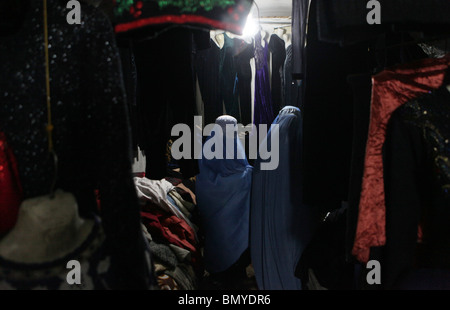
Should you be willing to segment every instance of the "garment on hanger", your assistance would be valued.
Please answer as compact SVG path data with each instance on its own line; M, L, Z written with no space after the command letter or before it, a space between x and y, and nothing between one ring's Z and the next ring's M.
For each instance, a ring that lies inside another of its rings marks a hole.
M236 39L228 36L227 33L223 33L224 41L222 49L221 47L220 56L219 74L220 78L220 88L221 100L223 103L225 109L225 113L234 117L240 122L241 121L239 105L239 96L238 89L237 72L234 55Z
M193 49L193 32L189 29L175 28L167 31L152 39L134 40L134 50L137 72L137 96L139 112L139 121L143 139L140 146L144 153L146 161L145 170L145 176L150 179L159 180L168 176L168 161L166 153L168 141L178 138L171 136L172 127L176 124L187 124L193 133L193 122L196 109ZM183 158L177 161L184 179L197 175L198 167L196 159ZM173 48L173 42L177 42L177 48ZM153 28L153 31L158 32L160 28Z
M292 48L292 43L286 47L286 54L285 61L283 65L282 80L282 107L287 106L285 105L297 106L297 102L294 98L295 90L292 77L292 53L293 55Z
M195 55L195 69L199 85L203 103L204 119L204 124L210 124L214 123L216 118L223 114L223 105L220 99L220 77L219 73L220 47L210 38L210 47L206 49L196 50Z
M115 275L113 288L148 289L152 281L151 266L145 251L146 247L140 224L139 208L131 173L129 127L118 53L111 25L104 14L89 6L83 8L83 24L75 26L67 24L67 9L56 0L48 0L50 80L54 133L54 145L58 158L57 188L73 193L79 206L80 216L89 218L96 213L100 215L105 233L106 250L111 254L111 267ZM55 174L54 165L48 154L48 143L45 128L47 117L45 104L46 92L43 16L41 1L30 1L23 23L14 34L2 36L0 48L1 65L0 90L0 130L6 134L17 161L17 165L25 199L48 194ZM101 205L100 211L97 204L96 191Z
M279 166L273 170L261 170L261 164L268 161L259 157L255 162L254 167L251 199L250 240L251 257L258 288L262 290L297 290L302 288L300 279L295 276L295 269L303 251L313 235L317 219L313 208L302 203L302 171L301 167L302 147L302 120L300 108L286 105L279 113L273 124L278 125L278 129L271 128L260 146L264 150L270 149L273 130L279 130Z
M383 148L383 161L386 207L386 245L382 262L381 279L384 289L450 289L450 159L450 93L445 84L438 89L425 94L403 104L393 112L387 127L386 138ZM420 224L420 240L418 240L418 228Z
M254 111L253 123L257 127L261 124L265 124L270 125L275 117L274 116L271 91L270 88L270 78L268 66L268 61L269 53L267 41L262 38L261 32L258 32L255 36L255 88ZM262 41L266 42L263 47Z
M307 32L306 32L309 17L309 13L311 2L311 0L298 0L292 2L292 31L293 59L293 71L292 71L294 79L303 79L306 61L305 48L306 47L305 43Z
M204 253L205 269L211 273L217 273L225 271L237 262L249 245L249 225L250 199L252 179L252 168L247 161L244 148L235 132L226 135L226 124L237 126L237 120L225 114L217 119L216 123L223 132L223 140L217 143L223 143L223 159L216 158L208 159L204 157L199 160L200 173L196 177L196 195L205 238ZM215 134L214 130L207 141L213 138ZM229 149L227 143L232 143L232 149ZM233 155L232 158L225 158L229 155Z
M318 37L318 25L316 15L317 10L316 1L311 1L310 12L308 23L308 32L304 35L308 43L304 48L304 55L306 62L303 81L301 85L303 93L299 103L303 110L303 140L305 152L303 158L304 172L304 202L315 206L325 213L341 207L342 201L347 201L352 150L353 116L352 95L350 86L347 82L347 76L356 73L367 72L371 70L367 46L361 45L342 47L337 44L320 41ZM326 187L327 195L322 194ZM293 40L293 52L296 47Z
M275 33L270 36L270 40L268 44L269 51L272 53L272 60L271 67L272 65L271 76L271 90L273 106L274 113L278 114L282 106L282 77L285 59L286 59L286 52L285 41L276 34Z
M379 73L372 78L372 90L370 120L364 163L364 168L357 226L355 240L352 251L353 255L361 262L367 262L370 257L370 247L384 246L386 241L385 228L386 214L383 174L382 148L386 137L386 126L393 111L411 99L438 88L442 82L445 70L450 62L448 56L440 59L428 58L392 67Z
M241 117L241 123L245 126L252 123L252 102L251 85L253 77L250 61L254 56L254 48L253 44L246 43L245 41L240 39L236 39L235 44L235 52L234 56L237 73L238 84L239 102Z
M369 71L368 73L355 74L348 76L347 80L351 88L353 96L353 118L352 147L349 184L348 197L348 204L346 230L346 245L345 243L346 259L352 261L351 256L356 230L359 205L361 190L361 181L363 177L365 152L366 148L369 127L372 85L372 75Z
M117 43L121 60L121 66L124 78L124 84L126 95L129 114L131 135L131 142L134 160L139 158L139 146L142 139L139 121L139 109L137 103L137 85L136 66L133 51L133 44L131 39L123 39L125 40L118 39Z

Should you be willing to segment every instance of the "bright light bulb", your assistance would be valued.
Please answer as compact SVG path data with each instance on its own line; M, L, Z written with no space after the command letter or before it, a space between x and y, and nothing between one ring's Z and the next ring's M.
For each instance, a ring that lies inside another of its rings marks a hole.
M247 18L246 23L243 30L243 35L241 35L245 38L249 38L252 37L256 34L258 30L258 26L256 22L253 18L252 13L250 13Z

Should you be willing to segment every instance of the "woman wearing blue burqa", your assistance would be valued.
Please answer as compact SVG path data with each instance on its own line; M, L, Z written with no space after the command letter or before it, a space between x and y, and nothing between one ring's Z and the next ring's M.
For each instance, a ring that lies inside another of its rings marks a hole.
M250 242L251 257L257 283L259 290L298 290L302 288L300 279L295 276L295 268L303 251L310 240L317 220L312 208L302 204L302 174L301 170L302 150L302 118L300 109L292 106L285 106L280 112L272 124L277 125L271 128L259 148L259 155L254 164L251 205ZM266 159L264 152L276 153L271 147L276 147L277 135L279 147L279 160L278 167L269 171L265 165L274 158Z
M227 134L226 127L237 128L237 120L233 117L225 115L216 119L216 128L206 140L203 149L204 153L199 162L199 173L196 179L196 197L204 235L204 258L205 268L211 275L212 280L229 289L235 283L242 283L246 276L246 267L250 264L249 245L249 218L252 175L252 169L247 160L244 149L235 130ZM221 154L223 158L216 158L208 159L205 153L208 149L212 149L216 155ZM223 138L216 135L218 130L223 134ZM211 143L214 137L217 143ZM218 148L220 143L222 150Z

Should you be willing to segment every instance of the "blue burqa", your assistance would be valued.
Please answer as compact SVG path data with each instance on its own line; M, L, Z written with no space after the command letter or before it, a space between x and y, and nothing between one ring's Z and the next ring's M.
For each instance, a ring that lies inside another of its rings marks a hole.
M236 125L237 121L234 117L226 115L218 118L215 123L223 129L223 159L206 159L204 155L199 160L199 173L196 179L196 197L204 235L204 261L206 270L211 273L223 272L236 262L249 246L249 218L252 175L252 168L247 161L244 149L236 134L231 135L231 145L235 145L231 151L226 145L225 124L231 124ZM234 155L232 159L225 158L227 151ZM207 141L215 135L214 131Z
M316 221L315 215L311 207L302 204L302 175L301 171L302 123L301 111L297 107L286 106L279 113L273 123L279 125L279 166L273 170L261 170L261 163L270 161L272 159L263 160L260 155L254 164L251 205L250 244L251 257L258 288L262 290L301 290L301 280L295 276L295 269L302 253L311 238ZM260 146L260 150L271 150L271 138L275 131L271 128Z

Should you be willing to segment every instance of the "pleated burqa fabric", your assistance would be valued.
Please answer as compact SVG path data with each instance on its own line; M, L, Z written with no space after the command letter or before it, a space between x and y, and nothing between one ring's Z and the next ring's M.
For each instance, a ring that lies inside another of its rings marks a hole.
M248 164L242 144L236 135L232 135L234 146L233 150L227 150L225 140L225 129L224 134L223 159L206 159L204 155L199 161L199 173L196 180L196 198L205 238L204 257L205 269L211 273L217 273L226 270L237 261L249 245L249 218L252 175L252 167ZM237 124L237 120L233 117L226 115L218 118L215 123L224 129L226 124ZM233 159L226 159L226 152L234 151Z
M259 156L254 165L251 202L250 243L251 257L257 283L259 290L298 290L302 288L300 279L294 275L296 265L303 251L310 240L313 232L316 220L315 215L311 207L302 204L302 185L301 158L302 136L302 118L300 109L293 106L285 106L279 113L273 123L279 125L279 166L273 170L261 170L261 163L270 161L272 159L263 160ZM266 149L271 150L271 138L275 131L271 127L267 136L260 146L260 151Z

